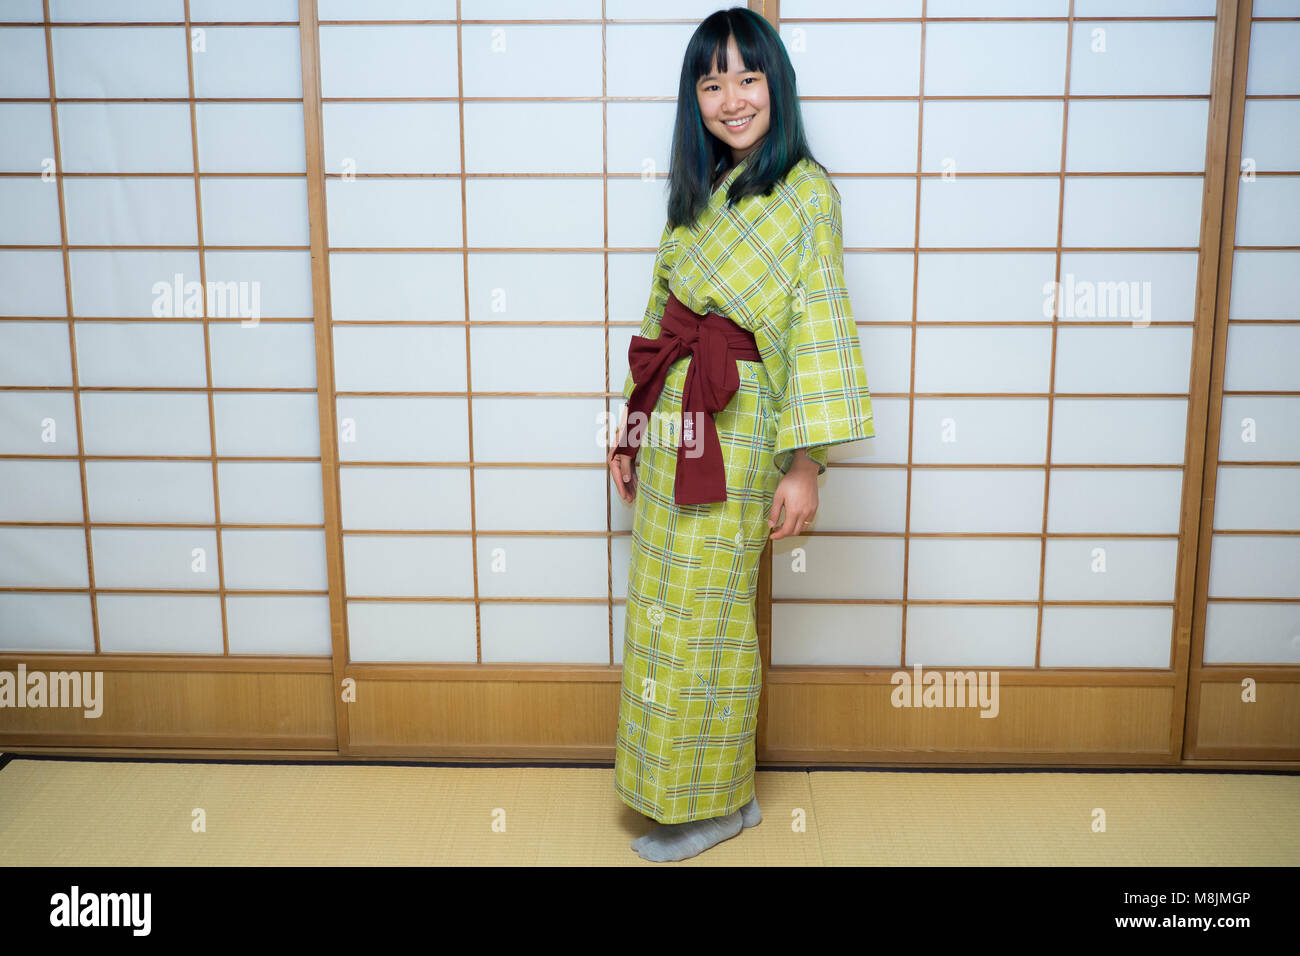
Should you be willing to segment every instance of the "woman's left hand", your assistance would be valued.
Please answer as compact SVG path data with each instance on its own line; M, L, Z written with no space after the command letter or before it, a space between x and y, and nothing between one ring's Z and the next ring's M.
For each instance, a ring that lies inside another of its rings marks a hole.
M769 519L769 528L776 527L783 507L785 512L784 522L769 536L773 540L789 536L803 534L814 518L818 507L818 481L819 467L817 462L807 457L803 449L798 449L788 471L778 485L774 494L771 513Z

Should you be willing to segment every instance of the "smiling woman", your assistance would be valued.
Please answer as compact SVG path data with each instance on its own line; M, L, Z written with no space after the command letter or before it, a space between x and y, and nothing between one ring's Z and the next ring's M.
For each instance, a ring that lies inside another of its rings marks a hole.
M714 13L700 25L687 47L681 72L666 224L655 261L651 291L640 333L631 340L623 422L608 463L619 495L634 506L615 770L615 787L624 803L662 824L632 844L643 858L660 862L692 856L762 820L754 790L755 744L761 673L754 611L759 561L768 539L802 534L817 512L818 476L826 471L828 445L874 437L870 394L844 279L839 194L805 142L791 63L777 33L762 17L742 7ZM645 442L640 429L646 418L670 423Z

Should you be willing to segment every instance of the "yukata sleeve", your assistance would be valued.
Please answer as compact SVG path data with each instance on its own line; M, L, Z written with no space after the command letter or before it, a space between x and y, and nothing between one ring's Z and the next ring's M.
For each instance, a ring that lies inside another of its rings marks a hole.
M645 338L657 338L660 331L662 318L670 292L669 283L671 268L667 255L670 247L671 227L666 224L660 242L655 260L649 299L643 318L639 335ZM622 394L626 403L630 398L635 385L630 368L626 376Z
M779 403L778 428L774 458L777 468L785 474L792 465L795 451L801 447L819 466L818 475L825 473L830 445L875 437L870 395L859 339L844 278L842 226L839 194L828 180L817 181L805 203L807 216L801 239L802 246L792 303L792 313L784 338L784 353L788 366L785 388Z

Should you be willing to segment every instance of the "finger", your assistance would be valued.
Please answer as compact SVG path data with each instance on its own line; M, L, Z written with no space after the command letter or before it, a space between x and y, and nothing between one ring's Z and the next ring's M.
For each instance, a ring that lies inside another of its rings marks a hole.
M780 513L784 503L784 495L779 486L774 495L768 521L769 529L775 527L779 520Z

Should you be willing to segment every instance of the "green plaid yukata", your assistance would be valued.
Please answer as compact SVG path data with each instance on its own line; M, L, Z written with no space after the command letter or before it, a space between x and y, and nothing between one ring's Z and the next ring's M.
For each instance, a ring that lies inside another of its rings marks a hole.
M844 281L840 195L823 171L805 158L766 196L746 196L728 210L725 193L745 161L731 169L695 225L664 229L655 263L652 290L640 335L656 339L669 291L696 314L718 312L754 334L763 361L737 361L741 385L729 405L715 416L726 471L727 501L679 507L672 496L677 452L670 442L645 440L638 457L615 768L615 788L626 805L664 824L732 814L754 796L755 736L762 673L754 618L758 562L769 533L767 523L775 489L801 446L825 473L828 445L874 437L871 403L858 335ZM680 426L685 375L690 357L672 364L655 412ZM635 386L630 371L622 393L626 402Z

